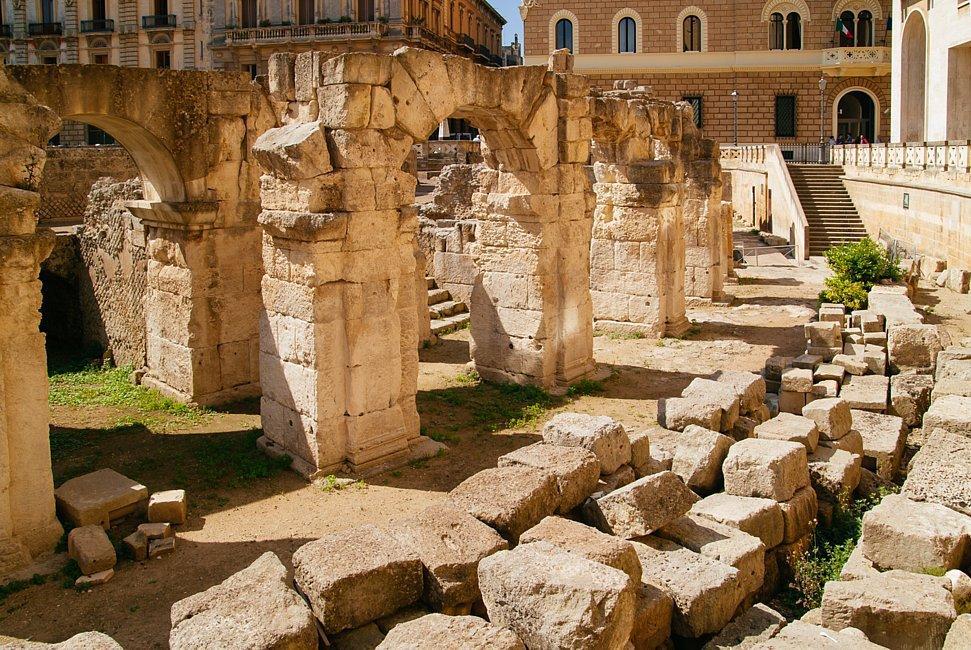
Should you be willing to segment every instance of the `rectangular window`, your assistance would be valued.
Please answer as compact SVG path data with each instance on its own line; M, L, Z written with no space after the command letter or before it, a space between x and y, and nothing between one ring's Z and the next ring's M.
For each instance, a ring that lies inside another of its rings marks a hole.
M162 69L171 69L171 53L167 50L157 50L155 53L155 68Z
M698 129L703 128L703 96L685 96L681 100L691 105L693 109L694 121Z
M101 129L91 125L86 125L86 140L88 145L114 145L116 143L113 137Z
M792 138L796 137L796 96L792 95L780 95L775 97L775 137L782 138Z
M100 65L108 65L108 54L94 54L93 57L93 63Z

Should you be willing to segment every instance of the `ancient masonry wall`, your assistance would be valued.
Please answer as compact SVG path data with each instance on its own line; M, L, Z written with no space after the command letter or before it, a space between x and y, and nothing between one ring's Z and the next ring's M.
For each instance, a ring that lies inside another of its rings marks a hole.
M41 197L41 209L37 212L41 226L80 224L84 218L89 192L98 178L109 177L119 181L137 178L139 174L137 166L125 149L119 146L86 146L82 147L50 147L46 148L47 160L39 189Z

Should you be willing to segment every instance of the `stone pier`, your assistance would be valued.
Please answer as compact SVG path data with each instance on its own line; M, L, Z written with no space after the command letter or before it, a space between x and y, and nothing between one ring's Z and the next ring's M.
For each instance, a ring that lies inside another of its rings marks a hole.
M685 275L685 295L691 298L722 301L725 273L724 265L725 228L731 225L725 223L721 205L722 187L719 146L716 141L702 137L697 128L686 129L682 144L682 148L687 176L684 201Z

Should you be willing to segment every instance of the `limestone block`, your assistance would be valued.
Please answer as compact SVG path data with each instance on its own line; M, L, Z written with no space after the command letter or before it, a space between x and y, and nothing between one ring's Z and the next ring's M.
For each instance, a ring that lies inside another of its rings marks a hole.
M821 322L807 323L804 327L804 332L809 346L829 348L838 347L842 346L842 325L838 322L826 321L828 322Z
M794 391L784 390L779 393L778 408L779 413L789 413L798 415L802 410L809 400L809 393L798 392Z
M635 585L636 593L634 621L630 641L634 648L659 648L671 635L671 629L674 605L673 600L667 593L652 585L642 583Z
M847 435L840 439L835 441L829 440L821 441L819 446L835 449L843 450L861 457L864 457L864 445L863 438L859 431L852 429Z
M148 540L161 539L174 536L170 523L145 523L143 524L139 524L137 531L145 535Z
M421 560L414 552L404 547L388 533L372 525L363 525L329 535L300 547L293 555L294 581L298 589L308 600L315 616L327 634L333 634L348 629L353 629L387 615L418 600L422 593L423 584Z
M792 362L792 367L796 369L801 369L813 371L823 362L822 356L807 353L794 358Z
M97 586L105 584L113 578L115 573L114 569L108 569L89 575L80 575L75 581L75 588L81 590L88 589Z
M546 542L564 551L576 554L594 562L598 562L622 571L627 574L636 586L641 583L641 568L639 560L631 543L615 536L606 534L584 524L560 517L548 517L524 533L520 539L520 545L538 541Z
M372 85L363 84L348 84L324 85L317 90L317 97L319 108L319 121L322 127L331 128L367 128L370 122L371 111Z
M943 650L960 650L964 648L971 647L971 614L965 614L959 615L951 626L948 632L943 645Z
M85 526L97 523L107 528L111 522L134 512L143 511L147 506L148 488L110 469L106 468L68 480L55 490L56 503L59 514L76 526Z
M636 473L631 465L624 465L616 471L607 475L602 475L598 481L596 491L602 493L611 492L619 488L629 484L637 479Z
M719 430L723 417L723 411L718 405L712 402L704 402L700 403L696 400L685 398L664 398L658 401L658 424L667 429L680 431L690 425L695 425L712 430Z
M841 366L831 363L821 364L814 372L814 380L817 382L831 380L835 380L841 385L847 370Z
M579 505L597 489L601 466L597 457L591 452L579 447L571 447L542 443L536 443L501 456L498 460L498 467L524 466L541 470L555 477L559 497L558 512L566 513Z
M715 378L718 382L727 384L733 388L739 400L741 414L752 414L758 412L763 404L766 393L766 387L765 380L757 374L743 371L720 371L715 374Z
M148 546L148 559L157 559L171 554L175 552L176 539L172 537L149 540Z
M849 501L860 481L862 457L844 450L821 446L808 459L812 486L821 498L832 503L844 503Z
M889 388L889 377L873 375L865 376L850 376L844 384L841 390L840 397L852 409L858 409L876 412L885 412L887 407Z
M887 350L888 336L887 332L868 332L863 335L863 341L866 346L875 346L883 350Z
M675 520L655 533L657 537L667 539L704 556L720 561L738 570L740 583L746 595L753 594L762 586L765 567L765 548L761 541L756 537L729 526L712 521L699 515L689 514Z
M768 641L758 643L752 647L759 650L803 650L807 648L830 648L844 650L880 650L885 647L870 642L863 633L854 628L846 628L837 632L817 625L797 620L788 624L774 637Z
M358 650L363 648L369 650L375 648L384 640L385 636L374 622L355 629L345 631L328 637L327 640L332 648L336 650Z
M780 413L779 415L755 427L754 432L756 438L797 442L804 445L809 453L815 450L819 440L819 431L815 421L807 417L786 413Z
M879 314L870 310L856 310L851 313L852 326L860 329L863 333L871 332L884 331L884 326L885 318L883 314Z
M76 561L83 574L90 575L113 568L116 562L116 554L113 545L102 527L98 523L75 528L71 530L68 536L68 556Z
M168 644L175 650L210 647L287 648L312 650L317 647L317 631L312 611L300 596L290 588L286 568L273 552L266 552L246 568L205 591L175 602L171 609L172 626Z
M875 472L880 478L893 481L899 469L907 437L907 431L902 418L892 415L886 415L857 410L852 410L853 426L861 435L863 444L863 467Z
M933 280L939 274L946 269L947 264L946 260L934 257L926 256L920 256L918 259L918 267L920 275L923 279Z
M521 534L555 511L560 501L555 476L531 467L511 466L484 470L470 477L454 488L449 494L449 500L456 506L465 510L481 521L493 527L508 540L515 543Z
M148 508L148 518L151 523L168 523L178 525L185 524L187 515L187 502L185 490L178 489L153 493L149 499Z
M484 603L491 623L511 630L530 648L620 648L628 639L633 626L635 599L634 585L624 572L564 551L546 542L539 541L518 546L513 550L500 552L479 563L479 579Z
M635 471L635 475L639 478L648 474L651 460L650 434L646 431L627 431L630 442L631 452L631 465Z
M852 424L852 417L850 411L850 407L845 400L838 398L826 398L813 401L802 409L803 416L815 422L818 428L820 440L838 440L844 436L850 431Z
M823 595L821 616L823 626L832 630L841 630L847 627L856 627L875 643L891 649L928 649L941 647L956 614L950 592L946 589L942 578L899 571L890 571L872 577L846 582L831 581L826 584Z
M643 566L643 582L667 593L674 600L674 613L671 630L679 636L695 638L721 630L731 619L738 606L744 598L744 589L737 569L664 539L650 536L633 543Z
M872 563L864 556L862 544L857 543L840 572L840 580L847 581L870 577L874 575L878 575L880 571L874 568Z
M578 447L592 451L600 461L601 473L610 474L631 460L630 441L622 425L611 418L604 416L594 416L577 413L558 413L545 424L542 433L544 442L555 445Z
M694 425L687 425L682 435L678 436L671 469L688 487L697 492L708 493L715 491L722 483L721 467L734 440L720 433Z
M811 369L795 368L791 368L784 371L781 378L781 389L785 391L801 393L810 393L813 383L813 372Z
M759 425L759 420L745 416L740 416L729 433L730 437L737 441L755 437L755 428ZM757 417L761 417L760 413Z
M649 534L688 512L698 497L686 487L679 477L669 470L644 477L626 486L605 495L594 501L600 521L596 522L604 531L627 539L631 539Z
M960 433L951 433L941 429L935 429L928 437L920 450L911 461L907 477L900 493L914 500L941 504L966 515L971 515L971 438Z
M957 433L967 436L971 436L971 397L951 396L944 396L934 401L925 413L923 420L923 430L926 438L934 429L943 429L948 432Z
M295 123L266 131L254 143L252 151L255 160L265 171L284 179L294 181L312 178L333 171L324 134L320 124L316 122Z
M845 354L840 354L833 357L831 364L844 368L846 374L853 375L864 375L868 371L868 367L861 357Z
M948 289L955 292L964 294L968 293L971 286L971 271L957 268L947 269L947 278L946 285Z
M380 86L387 85L390 81L392 59L384 54L365 52L351 52L321 61L320 70L320 79L322 84L337 84L356 83Z
M864 515L861 543L865 557L879 570L898 569L919 573L941 572L962 567L969 549L971 530L971 518L938 504L912 501L905 496L890 494Z
M792 442L757 439L750 439L738 442L731 447L723 465L723 472L726 492L733 495L769 498L779 501L786 501L792 497L798 489L809 485L809 476L806 449L804 445Z
M793 361L793 357L777 356L767 358L764 368L763 375L766 380L777 381L781 381L781 376L782 372L791 366Z
M807 404L818 399L829 398L833 398L839 395L840 384L834 380L826 380L822 381L816 381L810 394L807 398Z
M784 517L780 506L775 500L752 497L735 496L724 493L717 493L700 500L692 506L691 513L737 529L760 539L766 548L775 547L783 541L785 529Z
M388 531L404 547L418 556L424 567L424 602L438 610L444 610L476 602L479 597L477 567L481 559L508 547L507 542L491 528L466 512L445 504L430 507Z
M971 359L971 348L965 346L969 340L965 339L960 346L950 346L946 348L938 354L937 365L934 375L936 381L954 378L968 380L971 376L971 367L968 363Z
M784 525L784 534L782 543L786 545L796 544L805 537L812 530L818 508L817 496L815 490L810 487L804 487L797 491L791 499L779 503Z
M932 376L920 374L892 375L890 382L890 414L901 417L906 427L917 427L921 425L923 417L931 402L931 392L934 388L934 380Z
M865 345L862 354L862 358L867 367L869 373L877 375L885 375L887 370L887 355L885 351L875 346L869 345Z
M149 541L146 535L140 531L136 531L122 539L122 544L125 551L129 558L135 561L143 561L147 559Z
M697 403L704 404L714 403L722 412L720 425L715 431L726 431L730 430L739 416L740 404L740 399L734 387L724 383L695 377L682 393L682 397L693 400Z
M411 648L415 650L441 650L442 648L459 647L471 650L525 650L525 646L512 631L492 624L474 616L448 616L440 614L429 614L420 618L400 624L391 629L377 648L388 650Z
M941 331L937 325L897 325L890 328L888 332L887 346L890 368L895 373L901 373L909 371L928 372L933 373L935 369L938 355L943 349L947 334Z
M778 634L787 623L787 619L779 613L762 603L758 603L735 618L705 646L705 650L724 650L748 648L754 647L757 643L771 639Z
M835 356L840 354L844 351L842 346L836 347L821 347L807 346L806 350L807 354L820 358L822 362L820 365L826 363L830 363Z

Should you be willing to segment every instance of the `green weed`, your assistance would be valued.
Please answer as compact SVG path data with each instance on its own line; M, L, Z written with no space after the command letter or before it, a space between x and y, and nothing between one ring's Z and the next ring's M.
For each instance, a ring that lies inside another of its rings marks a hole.
M640 340L645 338L645 334L638 332L608 332L607 337L612 340Z
M289 468L293 460L290 456L272 457L265 454L257 447L256 441L262 434L262 430L254 429L242 436L208 437L199 439L193 454L197 464L197 471L207 484L217 483L233 487L255 480L269 478Z
M567 390L567 397L574 398L586 395L591 395L603 393L604 389L602 382L588 379L583 379L569 386Z

